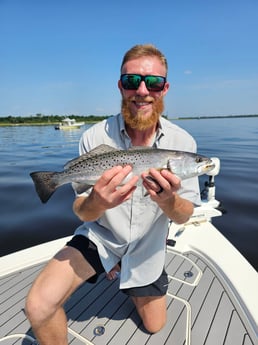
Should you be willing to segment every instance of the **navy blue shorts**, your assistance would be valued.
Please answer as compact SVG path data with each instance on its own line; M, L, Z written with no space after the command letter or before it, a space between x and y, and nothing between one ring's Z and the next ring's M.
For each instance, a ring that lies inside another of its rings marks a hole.
M70 246L79 250L84 257L86 259L96 272L96 274L87 281L90 283L96 283L99 275L105 271L100 259L96 245L86 237L82 235L75 235L68 243L67 241L67 246ZM165 268L160 277L156 281L151 284L144 286L125 289L121 289L121 291L130 296L138 297L153 296L163 296L166 294L168 287L168 277Z

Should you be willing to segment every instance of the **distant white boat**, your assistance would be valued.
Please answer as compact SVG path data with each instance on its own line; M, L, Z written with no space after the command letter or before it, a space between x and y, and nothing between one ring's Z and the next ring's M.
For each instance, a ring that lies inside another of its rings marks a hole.
M79 128L85 124L84 122L76 122L76 120L75 119L65 118L62 122L55 126L55 129L58 130L74 129Z

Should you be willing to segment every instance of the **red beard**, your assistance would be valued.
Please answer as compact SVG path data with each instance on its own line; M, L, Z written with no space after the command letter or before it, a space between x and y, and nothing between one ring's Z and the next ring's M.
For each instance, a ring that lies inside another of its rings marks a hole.
M135 98L133 96L132 98L126 99L122 99L122 104L121 109L124 119L125 122L130 128L140 130L138 131L143 131L157 125L158 122L160 117L161 116L164 109L164 103L163 98L159 98L153 101L153 110L151 116L144 114L140 109L137 113L137 115L133 115L130 110L129 106L130 102ZM142 102L144 102L144 99L142 99Z

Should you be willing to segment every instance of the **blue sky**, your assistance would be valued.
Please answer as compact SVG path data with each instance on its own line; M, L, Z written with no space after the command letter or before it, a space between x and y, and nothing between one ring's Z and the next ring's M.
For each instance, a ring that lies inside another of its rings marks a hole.
M141 43L153 43L166 55L169 65L169 72L168 76L171 86L165 100L166 108L165 112L169 117L182 116L245 114L258 114L258 0L248 0L120 0L0 0L0 116L29 116L37 113L65 115L73 114L82 115L109 115L118 113L120 109L120 94L117 88L117 83L121 61L124 54L133 45Z

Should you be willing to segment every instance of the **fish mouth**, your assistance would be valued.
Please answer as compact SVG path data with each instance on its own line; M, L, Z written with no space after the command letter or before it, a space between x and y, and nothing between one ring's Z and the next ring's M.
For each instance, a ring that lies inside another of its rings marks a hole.
M215 167L215 163L211 160L207 160L209 161L205 162L205 164L203 164L199 165L197 169L198 173L205 173L211 170Z

